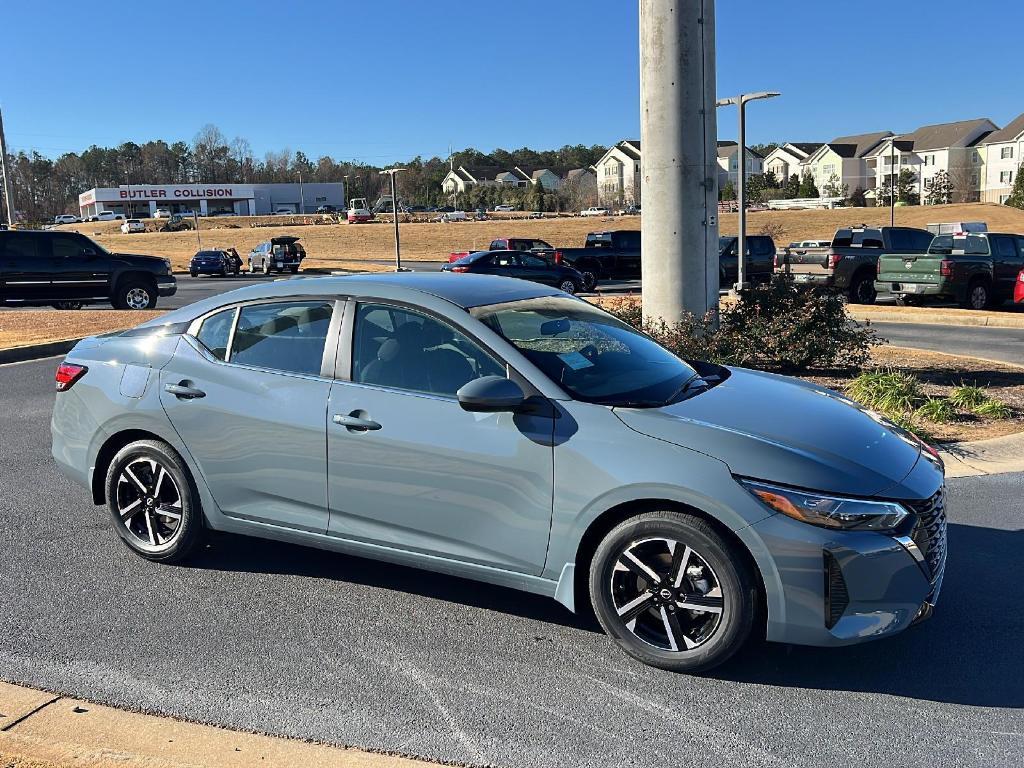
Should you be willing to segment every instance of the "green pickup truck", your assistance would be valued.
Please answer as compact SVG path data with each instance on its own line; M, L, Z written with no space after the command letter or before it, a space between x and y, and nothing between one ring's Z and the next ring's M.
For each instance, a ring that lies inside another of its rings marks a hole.
M1015 281L1024 264L1024 236L1000 233L966 233L953 235L943 234L935 236L926 253L887 254L880 257L875 288L880 293L892 293L901 304L921 304L930 299L953 300L965 308L980 310L1001 304L1013 296Z

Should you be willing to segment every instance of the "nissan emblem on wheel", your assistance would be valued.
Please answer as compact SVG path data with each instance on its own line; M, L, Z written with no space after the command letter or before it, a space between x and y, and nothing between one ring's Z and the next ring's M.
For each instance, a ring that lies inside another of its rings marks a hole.
M113 253L77 231L47 231L0 231L0 304L11 306L52 306L58 309L78 309L87 304L108 303L119 309L130 310L155 309L159 298L176 294L177 284L168 259L150 256Z
M703 362L686 362L605 311L552 285L472 272L372 274L263 282L191 304L124 332L81 340L57 368L51 451L61 471L87 488L128 550L155 562L187 561L211 531L273 539L460 576L551 597L571 611L590 611L623 651L647 665L694 674L726 662L754 637L796 645L839 646L890 637L929 617L940 596L947 551L943 463L936 452L908 432L835 392L795 379Z

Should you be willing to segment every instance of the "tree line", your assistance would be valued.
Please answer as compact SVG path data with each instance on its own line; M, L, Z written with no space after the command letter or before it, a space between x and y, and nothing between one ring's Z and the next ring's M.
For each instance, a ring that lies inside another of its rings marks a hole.
M366 197L372 200L389 191L379 167L354 160L340 161L325 155L314 160L299 150L269 151L257 159L248 140L240 136L230 140L214 125L205 125L190 143L155 140L141 144L126 142L114 147L91 146L81 152L68 152L54 159L33 151L21 151L6 158L12 184L13 207L25 221L45 221L60 213L78 213L78 194L95 187L115 187L126 184L261 183L281 183L308 182L348 182L348 197ZM568 145L559 149L541 151L525 148L513 150L497 149L487 155L471 147L454 153L451 158L417 156L400 165L408 170L398 177L399 197L408 204L437 205L452 202L440 187L451 166L545 167L565 169L590 167L606 152L605 146ZM480 201L555 207L569 204L570 189L560 196L550 191L513 189L496 196L495 192L473 192ZM464 206L478 201L474 199L458 201Z

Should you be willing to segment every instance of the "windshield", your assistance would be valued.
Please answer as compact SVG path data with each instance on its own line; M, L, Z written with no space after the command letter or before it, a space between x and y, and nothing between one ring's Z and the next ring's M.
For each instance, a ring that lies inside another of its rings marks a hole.
M631 407L660 407L676 399L686 383L698 376L693 368L646 336L607 313L581 300L567 297L545 297L474 308L472 314L519 349L529 360L576 399L605 405Z

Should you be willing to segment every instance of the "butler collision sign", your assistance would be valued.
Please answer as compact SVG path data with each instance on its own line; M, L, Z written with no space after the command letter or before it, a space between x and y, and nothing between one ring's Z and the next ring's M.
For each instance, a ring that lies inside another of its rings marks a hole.
M269 214L283 207L297 213L310 212L322 205L329 204L339 208L343 207L345 198L343 183L308 183L304 185L294 184L205 184L171 185L135 184L109 188L97 188L86 191L79 196L80 211L83 218L108 210L134 217L153 217L159 208L173 213L194 211L201 215L232 213L239 215L254 215Z

